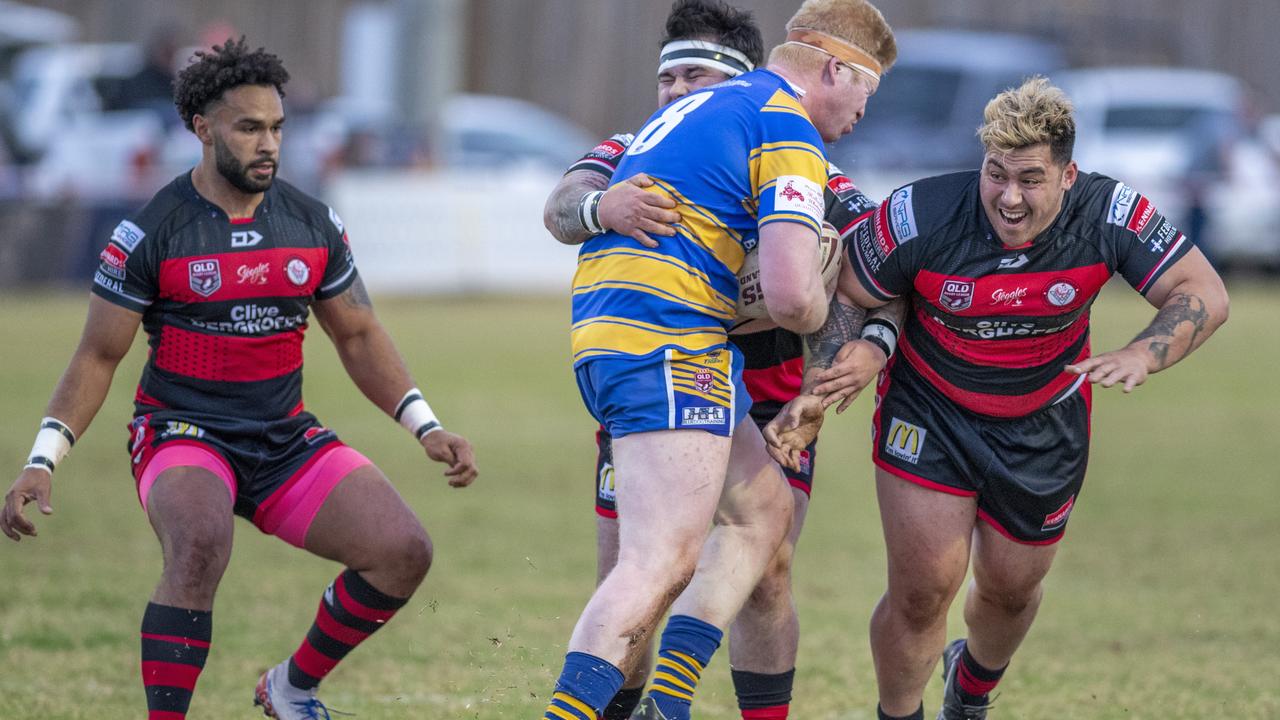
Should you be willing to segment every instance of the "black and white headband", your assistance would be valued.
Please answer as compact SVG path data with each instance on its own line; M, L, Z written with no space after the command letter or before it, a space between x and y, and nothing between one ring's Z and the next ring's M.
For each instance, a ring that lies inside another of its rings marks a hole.
M674 66L688 64L701 66L724 73L731 78L754 70L754 65L742 52L720 44L697 40L681 40L668 43L661 49L658 73L662 74Z

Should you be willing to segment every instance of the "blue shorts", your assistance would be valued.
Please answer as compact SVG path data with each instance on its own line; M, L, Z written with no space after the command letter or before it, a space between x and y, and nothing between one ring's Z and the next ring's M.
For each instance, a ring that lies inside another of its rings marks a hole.
M740 352L730 346L698 355L690 355L673 349L645 358L594 358L577 366L575 373L579 389L588 411L615 439L633 433L673 429L705 431L728 438L750 410L751 399L742 381L743 358Z

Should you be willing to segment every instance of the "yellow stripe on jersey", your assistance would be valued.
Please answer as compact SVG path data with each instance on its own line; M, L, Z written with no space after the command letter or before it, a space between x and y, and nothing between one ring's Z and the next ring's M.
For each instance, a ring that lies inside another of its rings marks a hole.
M685 236L707 250L713 257L735 273L740 269L745 255L742 245L742 234L728 226L713 212L704 206L698 204L683 195L670 184L654 177L655 184L652 188L657 188L677 203L676 211L681 215L681 221L676 224L688 230Z
M574 362L591 357L622 355L644 356L666 346L675 346L693 355L723 346L727 339L727 334L722 326L675 329L665 328L636 320L612 316L598 316L581 321L573 326L571 337Z
M766 101L762 107L762 111L787 111L796 113L812 123L811 119L797 97L780 88Z
M645 249L622 247L582 254L574 279L574 295L600 288L602 283L614 282L633 283L644 287L630 288L656 295L666 300L674 301L723 319L730 319L734 316L737 300L717 291L705 271L684 262L678 258Z

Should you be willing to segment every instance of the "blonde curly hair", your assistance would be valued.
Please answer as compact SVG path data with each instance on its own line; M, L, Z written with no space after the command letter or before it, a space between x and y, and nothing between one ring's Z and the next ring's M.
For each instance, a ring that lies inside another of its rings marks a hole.
M1033 76L1018 87L1005 90L988 102L983 113L984 123L977 129L977 134L987 152L1005 153L1018 149L1043 143L1049 144L1052 159L1056 164L1064 165L1070 162L1076 134L1073 105L1064 92L1042 76Z

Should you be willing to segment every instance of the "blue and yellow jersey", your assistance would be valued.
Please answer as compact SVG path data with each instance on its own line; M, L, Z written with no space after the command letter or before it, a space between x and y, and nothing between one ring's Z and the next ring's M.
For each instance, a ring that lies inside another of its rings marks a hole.
M661 238L657 249L646 248L631 238L610 231L583 244L574 280L572 344L575 365L596 357L645 357L670 348L694 355L727 345L727 329L734 319L738 290L737 274L745 255L758 242L759 228L774 221L806 224L818 234L824 210L823 192L828 174L820 136L799 102L797 92L779 75L760 69L679 99L656 113L636 135L614 174L615 183L644 172L656 181L651 191L675 199L680 218L674 238Z

